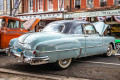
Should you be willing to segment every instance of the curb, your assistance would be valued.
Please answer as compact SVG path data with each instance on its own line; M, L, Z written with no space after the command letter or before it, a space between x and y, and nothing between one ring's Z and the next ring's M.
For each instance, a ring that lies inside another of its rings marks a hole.
M20 75L27 76L40 78L48 80L90 80L88 79L79 78L71 77L60 76L54 75L47 75L49 74L44 75L46 74L42 75L34 74L22 72L14 70L2 68L0 68L0 72L2 73L6 73Z

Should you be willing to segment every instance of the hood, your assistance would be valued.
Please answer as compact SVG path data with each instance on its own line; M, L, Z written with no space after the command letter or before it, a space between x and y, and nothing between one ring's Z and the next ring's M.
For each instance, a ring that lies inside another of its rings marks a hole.
M103 22L96 22L92 24L96 27L95 28L100 35L103 35L104 31L106 30L109 25L108 25Z
M23 24L23 25L25 28L26 29L30 29L30 30L34 29L36 25L37 25L40 20L41 19L32 18L34 19L30 19Z
M58 33L54 33L50 32L52 33L48 32L35 32L37 33L33 33L25 34L19 37L18 40L19 42L25 44L29 44L34 47L36 45L39 43L41 43L47 41L61 38L60 34L61 35L63 34Z

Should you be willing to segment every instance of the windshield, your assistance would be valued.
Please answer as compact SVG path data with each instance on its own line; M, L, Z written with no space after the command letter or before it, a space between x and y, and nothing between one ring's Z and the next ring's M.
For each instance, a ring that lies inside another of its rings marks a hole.
M64 28L64 25L60 24L48 24L43 30L43 31L48 32L62 32Z

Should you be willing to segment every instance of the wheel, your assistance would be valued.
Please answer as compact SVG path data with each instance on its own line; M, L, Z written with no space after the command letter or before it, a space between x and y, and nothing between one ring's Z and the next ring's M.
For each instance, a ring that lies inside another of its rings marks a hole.
M115 45L116 49L119 49L120 47L120 43L116 43Z
M110 43L107 49L107 52L105 54L106 57L110 57L112 54L112 52L113 48L111 44Z
M66 59L62 60L59 60L54 64L57 69L62 70L60 69L65 69L69 67L72 61L72 59Z

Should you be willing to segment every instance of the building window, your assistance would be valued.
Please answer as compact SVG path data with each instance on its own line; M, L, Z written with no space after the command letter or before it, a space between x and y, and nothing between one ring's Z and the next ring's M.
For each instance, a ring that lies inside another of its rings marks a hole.
M64 10L64 0L58 0L58 10Z
M100 7L108 6L107 5L107 0L100 0Z
M48 11L53 11L53 0L48 0Z
M7 10L10 10L10 0L7 0Z
M95 1L91 0L87 0L87 8L93 8L93 2Z
M14 0L14 6L15 4L15 3L19 0Z
M80 7L81 0L76 0L74 1L75 5L74 3L75 7L75 8L79 9Z
M29 12L33 12L33 0L29 0L28 9L29 7Z
M3 0L0 0L0 10L3 10Z
M120 6L120 0L114 0L114 2L116 6Z
M43 11L43 0L38 0L38 11Z

